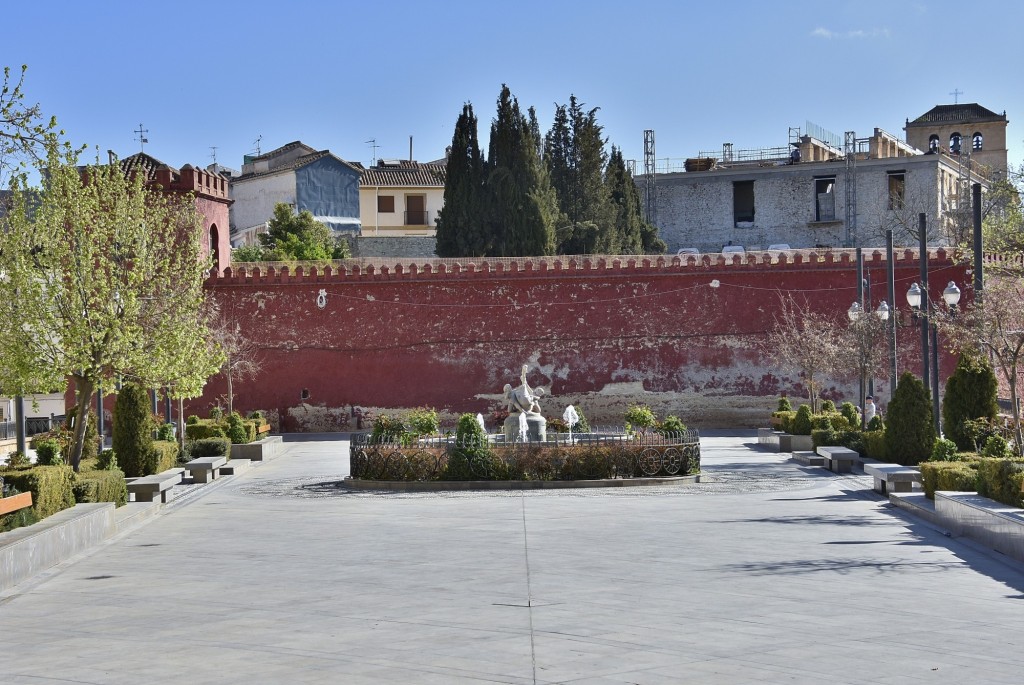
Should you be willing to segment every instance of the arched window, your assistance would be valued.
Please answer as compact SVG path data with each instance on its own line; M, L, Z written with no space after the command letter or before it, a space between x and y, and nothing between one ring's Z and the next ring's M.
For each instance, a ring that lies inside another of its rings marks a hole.
M950 135L950 140L949 145L950 153L957 154L961 151L962 137L959 132L955 132Z
M981 132L974 132L972 139L972 146L973 150L978 151L983 150L983 137Z
M212 224L210 229L209 236L209 254L211 255L213 263L213 268L220 269L219 250L219 232L216 224Z
M928 148L929 152L935 153L938 152L939 144L939 135L934 134L929 137Z

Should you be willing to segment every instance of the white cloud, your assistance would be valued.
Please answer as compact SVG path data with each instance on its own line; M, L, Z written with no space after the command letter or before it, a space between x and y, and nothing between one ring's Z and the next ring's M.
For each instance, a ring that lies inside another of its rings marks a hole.
M845 32L838 32L822 27L816 27L810 34L813 38L832 39L874 39L879 38L886 39L890 37L891 33L889 29L884 27L866 30L862 29L853 30Z

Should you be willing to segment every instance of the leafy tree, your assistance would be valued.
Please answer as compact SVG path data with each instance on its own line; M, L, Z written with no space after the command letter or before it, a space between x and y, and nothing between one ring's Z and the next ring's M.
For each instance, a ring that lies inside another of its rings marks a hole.
M969 451L975 448L973 433L964 422L982 418L994 421L998 413L997 394L998 383L993 370L986 358L968 350L961 354L956 369L947 381L942 406L942 414L945 434L952 440L961 451Z
M569 104L556 106L554 121L545 141L545 159L558 200L558 204L564 223L558 227L558 252L565 254L615 253L619 246L612 224L612 215L607 189L604 184L603 176L606 159L602 127L596 122L597 107L586 111L573 94Z
M538 143L509 88L503 85L497 104L497 114L492 122L488 150L487 200L489 208L492 239L491 254L498 256L548 255L554 253L554 225L557 215L556 197L540 160L536 153Z
M1002 256L1002 261L987 267L997 272L1004 272L1019 276L1024 274L1020 259L1024 254L1024 210L1020 185L1024 176L1024 166L1015 170L1011 170L1007 178L993 183L991 189L983 196L983 239L986 252Z
M441 257L474 257L488 254L491 242L484 205L485 162L479 145L477 119L474 115L472 105L467 103L457 121L447 162L444 204L437 221L436 242L436 252Z
M933 421L931 396L922 381L909 372L904 372L899 378L896 390L889 404L886 420L885 442L887 458L904 465L914 465L929 458L932 453L936 437Z
M350 256L347 241L335 238L330 228L315 219L307 209L295 214L290 205L284 203L277 203L274 208L273 216L268 223L268 233L258 235L264 250L263 256L265 261L318 260L343 259Z
M25 101L24 82L27 66L23 64L15 81L12 77L11 68L6 65L3 69L3 83L0 89L0 188L7 188L6 173L21 171L33 164L37 165L46 160L48 149L68 150L68 145L61 140L64 132L58 128L56 118L43 116L39 103L29 104Z
M148 387L173 386L185 396L195 396L220 363L219 352L207 344L207 330L202 319L205 297L202 285L208 263L200 259L200 222L191 198L146 187L140 174L127 178L118 165L77 167L74 155L55 144L50 147L42 188L28 189L23 179L15 179L12 207L5 220L6 236L0 256L0 318L11 325L0 326L0 384L20 394L61 385L69 378L74 388L78 413L69 463L77 470L81 458L91 398L98 387L112 388L115 376L138 378Z
M813 310L806 304L801 304L790 294L780 297L780 306L772 328L768 332L764 345L765 354L783 370L799 373L804 378L812 414L817 412L821 375L835 370L843 346L842 334L835 321Z
M113 428L112 447L120 466L128 477L138 477L146 475L147 456L152 447L152 432L155 427L149 406L149 400L146 389L136 383L128 383L121 388L116 398L113 415Z
M264 248L260 245L243 245L232 250L231 259L232 262L256 262L265 261L264 252Z
M933 314L938 320L945 337L955 351L977 350L990 358L1009 390L1014 430L1014 441L1019 455L1024 445L1019 407L1019 379L1024 366L1024 280L1012 274L1005 274L987 280L983 297L976 299L954 315L947 314L940 310Z

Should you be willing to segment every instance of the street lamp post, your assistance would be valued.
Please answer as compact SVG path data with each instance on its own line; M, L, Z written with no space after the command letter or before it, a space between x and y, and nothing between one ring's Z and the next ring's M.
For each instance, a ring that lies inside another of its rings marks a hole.
M873 371L868 368L871 355L867 347L873 342L867 339L870 324L867 319L862 319L865 309L861 302L855 301L851 305L847 312L849 318L857 336L859 349L860 403L862 429L866 428L865 412L866 404L865 389L867 385L866 374L872 373L871 386L873 386ZM872 313L884 324L890 319L890 310L888 304L883 300L879 304L877 309Z
M937 324L929 314L929 299L926 291L913 282L906 294L907 301L912 310L914 319L920 319L923 333L922 354L922 367L924 372L924 382L932 396L933 418L936 434L941 435L939 361L940 352L938 347ZM942 294L942 298L949 312L954 315L962 293L954 281L950 281ZM929 353L929 336L931 352Z

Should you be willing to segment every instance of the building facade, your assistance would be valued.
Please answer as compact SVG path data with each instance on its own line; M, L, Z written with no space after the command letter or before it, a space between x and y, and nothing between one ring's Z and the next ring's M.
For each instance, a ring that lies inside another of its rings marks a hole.
M977 171L966 171L948 155L927 154L877 128L870 137L858 140L851 154L808 135L798 138L786 156L742 156L688 160L687 167L702 170L657 174L653 185L659 234L672 252L683 249L717 253L730 244L755 251L782 244L795 248L876 246L882 244L887 229L893 229L897 244L913 244L919 212L927 216L931 244L949 244L962 228L963 219L956 210L965 172L970 182L988 183ZM636 177L642 194L649 187L644 176Z
M363 170L360 181L360 199L361 237L431 237L436 235L436 221L438 213L443 206L446 166L444 161L424 163L408 160L380 160L377 165Z
M1005 177L1007 166L1006 132L1008 121L1005 110L1001 116L976 103L938 105L912 121L907 119L905 128L907 143L922 151L945 154L954 158L969 159L983 175L995 178L997 174Z
M121 169L127 174L143 173L147 184L158 184L166 191L180 193L191 193L195 199L195 206L203 221L201 245L203 257L211 257L215 268L219 271L230 266L229 213L228 180L220 174L186 164L178 170L144 153L140 152L120 160Z
M307 209L316 220L328 226L336 235L347 234L358 235L360 226L359 199L361 167L345 161L326 150L317 151L298 140L264 154L246 158L241 174L230 179L230 196L233 201L230 220L232 246L257 243L256 234L266 231L266 223L273 215L273 208L278 203L289 204L297 213Z

